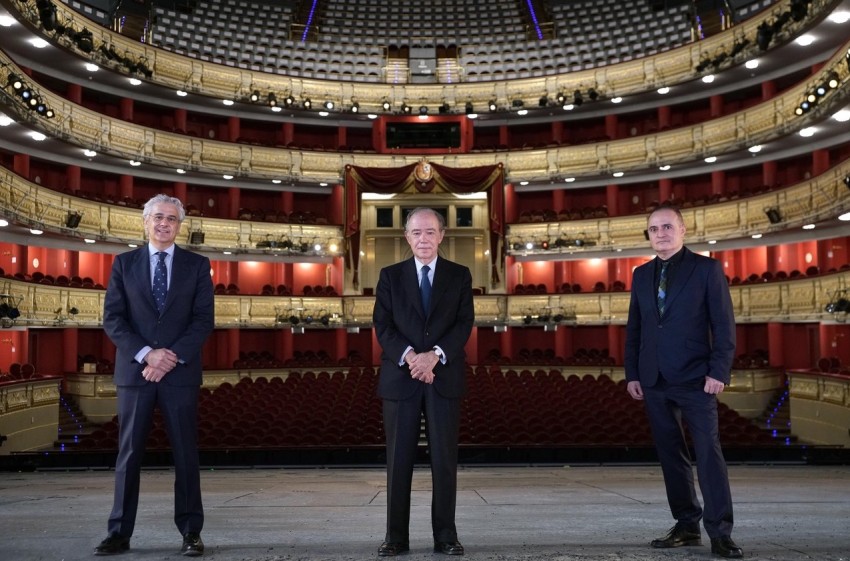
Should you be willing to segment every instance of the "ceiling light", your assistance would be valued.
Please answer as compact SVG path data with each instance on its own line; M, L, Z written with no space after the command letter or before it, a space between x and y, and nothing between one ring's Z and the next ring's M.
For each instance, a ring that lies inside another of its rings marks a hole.
M140 166L142 162L134 160L130 160L129 163L131 166L136 167Z
M837 112L831 117L835 120L839 122L847 122L850 118L850 110L841 110Z
M128 247L133 248L137 248L138 246L138 244L130 243L129 242Z
M43 230L36 228L31 228L30 231L31 234L36 235L41 235L43 234Z
M527 181L520 181L520 185L523 186L527 185L530 183Z
M92 244L96 243L96 240L89 238L84 238L84 242L87 244Z
M90 72L96 72L100 69L99 68L96 64L89 62L84 64L85 68L85 69L89 71Z
M564 179L564 181L567 183L571 183L575 181L575 178L573 177L569 177Z
M93 150L89 149L85 149L83 152L85 157L92 158L96 156L97 156L97 152Z
M221 102L226 106L230 106L234 105L234 101L229 99L225 99Z
M6 15L0 15L0 26L5 27L11 27L15 22L16 24L16 20L10 16Z
M758 68L759 64L759 60L757 59L751 59L746 62L745 65L746 68L752 70Z
M177 96L181 97L185 97L189 94L188 93L182 90L177 90L176 93Z
M274 106L270 108L272 112L281 112L282 110L283 109L279 106Z
M808 127L799 131L800 136L808 138L814 135L816 131L817 130L813 127Z
M568 111L570 111L574 109L575 108L574 104L567 104L563 105L563 110Z
M762 234L760 233L756 233L751 236L753 240L754 239L758 239L762 238Z
M612 175L616 178L622 177L624 176L624 172L620 171L616 172L615 171Z
M525 248L528 250L532 250L534 246L533 243L534 242L528 242L525 244Z
M33 131L29 133L29 135L33 140L38 141L43 141L46 139L46 135L42 133L35 131Z
M9 224L8 220L1 218L0 219L0 227L7 227Z
M279 179L274 179L273 178L272 183L278 185L276 184L280 184L283 182Z
M129 81L130 84L134 86L136 86L141 85L142 81L140 79L136 78L130 78Z
M321 182L318 184L322 187L327 187L328 185L328 183L326 182Z
M176 173L181 174L185 174L186 172L185 170L181 168L177 168L176 171Z
M611 99L612 104L613 103L618 104L622 102L623 98L619 96L617 96Z
M523 108L517 111L517 115L522 116L523 116L527 115L528 111L528 110Z
M807 230L811 230L815 229L816 225L814 224L806 224L802 226L802 229Z
M710 245L713 245L717 243L717 241L715 240L708 240L708 242L706 242Z
M367 113L367 118L369 118L371 120L377 119L378 115L373 113L369 113L368 115Z
M466 114L466 117L470 119L476 119L478 118L478 114L476 113L470 113Z
M662 171L667 171L671 169L671 167L668 163L668 165L663 165L659 167L659 170Z
M33 38L29 41L31 45L37 48L41 49L47 47L48 45L47 41L39 37L35 37L37 38Z
M850 12L844 11L836 11L831 14L828 17L829 20L834 23L841 24L846 23L850 18Z
M796 38L795 41L798 45L803 46L808 46L812 44L815 40L814 36L809 34L805 34Z
M329 116L329 112L324 110L322 110L318 112L321 117L325 117Z
M658 88L657 93L663 95L665 95L669 93L670 92L670 88L665 86L664 87Z
M226 255L232 255L232 252L230 251L223 251L223 254Z
M841 221L850 221L850 212L848 212L841 215L839 215L838 219Z
M221 177L226 180L230 180L233 179L234 176L229 174L225 174Z
M754 154L759 152L762 150L762 146L760 145L755 145L748 148L748 151Z
M0 127L5 127L10 125L15 122L11 118L4 114L0 113Z
M707 75L703 77L702 80L704 83L709 84L713 82L715 78L715 76L713 75Z
M717 158L716 156L709 156L711 157L707 157L704 159L705 163L712 163L716 162Z

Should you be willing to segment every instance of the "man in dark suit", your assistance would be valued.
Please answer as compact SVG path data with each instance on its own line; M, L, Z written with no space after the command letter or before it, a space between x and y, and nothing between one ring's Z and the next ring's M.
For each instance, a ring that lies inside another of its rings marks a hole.
M657 258L635 269L633 276L625 348L625 369L628 393L636 400L644 400L663 474L670 508L676 523L666 536L651 542L657 549L701 544L699 523L701 519L711 540L711 553L730 558L742 557L742 551L731 538L733 511L726 465L719 442L717 396L729 382L735 347L735 324L731 298L721 265L718 261L692 252L684 247L685 227L681 213L674 207L663 205L649 215L647 232ZM690 457L682 426L682 418L686 423L694 444L699 482L705 505L704 513L696 496Z
M95 555L112 555L128 550L135 523L138 505L141 463L156 406L161 411L175 461L175 522L183 538L181 553L187 556L201 556L205 547L200 536L204 519L201 497L197 434L198 397L202 379L201 349L214 326L214 301L209 259L179 248L174 243L185 215L181 200L165 195L157 195L147 202L143 211L143 222L149 244L118 256L114 262L104 304L104 329L117 348L114 379L117 389L119 449L116 465L114 504L108 522L108 535L95 549Z
M464 349L474 322L474 313L470 272L467 267L438 257L438 249L445 233L445 222L441 215L429 208L417 208L409 213L405 226L405 237L413 253L412 258L382 269L377 286L373 322L382 351L378 393L383 399L384 426L387 440L387 490L388 516L385 540L379 550L379 556L393 556L409 551L410 497L414 465L419 440L421 414L425 415L433 484L432 501L432 527L435 552L451 555L463 555L464 550L458 539L455 521L457 478L457 454L461 398L466 390Z

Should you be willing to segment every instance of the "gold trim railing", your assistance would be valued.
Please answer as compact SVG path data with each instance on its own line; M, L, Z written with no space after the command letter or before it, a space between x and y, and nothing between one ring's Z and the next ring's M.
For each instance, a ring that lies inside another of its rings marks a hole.
M286 320L291 314L299 318L298 327L313 329L370 327L375 297L357 296L313 298L296 296L288 297L252 295L215 295L216 328L274 328L289 329L294 326ZM474 297L476 324L480 326L510 325L516 327L543 327L536 319L541 314L565 313L561 326L580 325L623 325L627 320L630 292L593 292L574 294L521 295L487 295ZM836 292L850 290L850 270L793 280L730 286L736 321L740 323L833 321L840 318L823 310ZM0 293L10 295L18 304L21 315L15 322L15 326L54 327L95 327L102 326L104 290L61 287L9 279L0 279ZM77 313L71 316L68 311L75 307ZM528 324L524 321L527 316L534 318ZM327 317L327 325L321 322L321 317ZM846 314L838 314L846 320Z

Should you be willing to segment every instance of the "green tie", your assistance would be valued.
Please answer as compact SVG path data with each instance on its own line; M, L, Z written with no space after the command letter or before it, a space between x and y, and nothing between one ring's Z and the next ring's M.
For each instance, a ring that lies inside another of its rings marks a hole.
M668 262L662 261L662 265L659 280L657 299L657 304L659 315L663 315L665 308L667 285L667 272Z

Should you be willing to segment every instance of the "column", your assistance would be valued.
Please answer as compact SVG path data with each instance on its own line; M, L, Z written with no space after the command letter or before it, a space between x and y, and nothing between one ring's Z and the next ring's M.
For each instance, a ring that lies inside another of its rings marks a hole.
M828 151L824 149L814 150L812 157L812 173L814 177L827 171L830 167L830 156Z
M660 106L657 111L658 126L659 130L663 129L667 127L671 126L671 116L672 114L670 106Z
M228 119L228 142L236 142L240 138L241 134L241 122L239 117L231 116Z
M66 169L66 182L65 187L73 193L79 191L81 184L81 170L80 166L70 165Z
M27 154L14 154L13 159L13 171L20 176L26 179L29 179L30 169L30 156Z
M659 180L659 188L658 201L660 202L664 201L671 200L673 196L673 184L672 179L668 178L663 178Z
M178 108L174 110L174 128L180 132L185 133L187 128L187 109Z
M127 121L133 121L134 117L134 100L130 98L121 98L120 103L120 119Z
M606 204L609 216L617 216L620 214L619 209L619 186L615 184L608 184L606 187Z
M623 364L623 328L618 325L610 324L607 326L608 336L608 343L609 355L614 359L614 363L618 365Z
M78 367L77 363L78 349L78 329L74 328L66 328L62 330L62 349L63 355L62 368L63 372L67 373L76 372Z
M763 162L762 167L763 181L763 185L771 186L775 185L776 181L777 169L777 162L774 160Z
M725 172L721 170L711 172L711 194L723 194L725 191Z
M337 362L348 357L348 334L345 328L339 328L334 330L335 342L334 349Z
M709 98L710 108L710 116L712 119L722 117L723 115L723 99L721 95L714 95Z
M616 114L609 113L605 115L605 134L612 140L618 139L618 119Z
M241 207L240 198L240 192L239 188L235 187L228 187L228 194L229 212L226 214L232 219L237 219Z
M122 198L126 197L133 198L134 186L134 177L130 175L121 175L119 178L119 196Z

